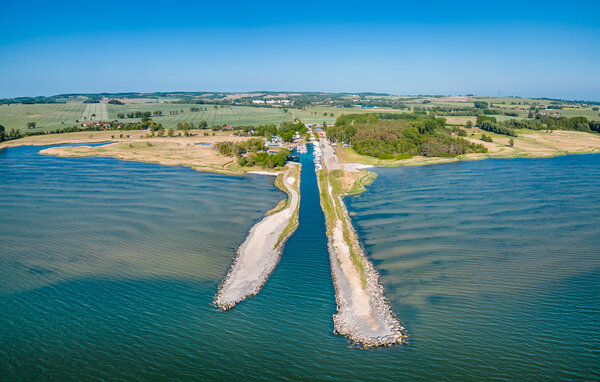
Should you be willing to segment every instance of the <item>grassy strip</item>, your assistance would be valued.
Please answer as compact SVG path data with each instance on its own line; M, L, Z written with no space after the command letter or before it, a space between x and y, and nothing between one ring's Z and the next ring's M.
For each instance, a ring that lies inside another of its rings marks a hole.
M286 208L289 204L291 198L291 194L283 183L284 172L277 175L274 183L275 187L282 191L286 193L287 196L286 199L282 199L272 210L268 211L266 215L268 216L281 211Z
M321 206L326 218L326 230L327 236L331 237L333 230L334 222L336 218L333 204L331 199L328 194L327 170L317 170L317 175L320 192L320 198Z
M345 195L342 185L337 179L344 175L342 170L336 170L328 172L327 170L320 170L317 174L320 193L321 206L326 218L327 233L328 237L332 237L333 233L333 228L338 220L341 221L344 240L348 246L350 252L350 256L353 263L359 271L363 288L366 287L366 278L365 269L360 248L356 248L355 242L349 221L349 218L342 207L340 197ZM329 189L330 184L332 189L330 196Z
M301 167L302 166L298 165L290 172L289 176L293 176L295 178L294 187L298 195L298 201L297 205L287 226L283 231L274 247L277 248L283 240L287 238L299 225L299 220L300 192L300 175ZM288 195L285 205L286 207L290 204L291 194L283 184L283 176L285 176L285 173L279 175L276 179L275 183L278 188L283 188ZM280 185L277 184L277 179L280 179Z

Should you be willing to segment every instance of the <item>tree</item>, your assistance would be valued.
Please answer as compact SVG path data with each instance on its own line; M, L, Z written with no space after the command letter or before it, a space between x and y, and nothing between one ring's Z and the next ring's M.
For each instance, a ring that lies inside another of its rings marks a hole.
M488 107L488 103L483 101L475 101L474 103L474 107L478 109L487 109Z
M164 132L165 132L163 128L161 127L158 131L158 136L160 137L164 136Z
M169 137L173 137L174 133L174 129L173 128L169 128L168 131L168 135Z
M514 145L514 140L515 139L511 138L509 140L509 147L513 147Z
M473 127L473 122L469 120L468 122L467 120L466 127L466 128L470 128L469 129Z
M5 132L5 127L2 125L0 125L0 142L4 141L6 139Z
M484 134L482 134L481 140L485 142L493 142L493 139L491 137Z
M479 115L478 115L476 124L477 126L481 126L483 123L483 122L487 121L495 124L497 121L495 117L484 115L486 114L481 114Z
M198 127L201 129L206 129L208 126L207 122L205 120L201 120Z
M27 124L27 128L30 129L32 129L36 127L36 122L28 122Z

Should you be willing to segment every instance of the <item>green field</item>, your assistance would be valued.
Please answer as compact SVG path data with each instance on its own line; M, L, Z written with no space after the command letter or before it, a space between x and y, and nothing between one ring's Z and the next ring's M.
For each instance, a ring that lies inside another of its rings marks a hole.
M139 104L135 105L108 105L108 115L109 119L117 119L127 122L139 121L139 118L129 119L119 119L117 114L139 111L146 112L163 111L163 116L153 116L152 119L156 122L168 127L176 127L178 122L186 122L196 124L202 120L207 122L208 126L225 124L235 126L256 126L266 124L278 124L284 121L292 122L291 114L285 113L281 108L260 108L240 106L220 106L196 104ZM190 110L193 106L201 109L195 113ZM172 115L171 112L176 113Z
M40 104L26 105L22 104L0 105L0 125L4 125L6 129L20 129L22 132L27 130L27 123L31 122L35 122L37 127L29 131L50 130L78 125L75 121L82 119L86 109L87 104L76 104Z
M196 124L202 120L207 121L208 126L225 124L236 126L271 124L278 124L284 121L292 121L291 115L278 108L259 108L239 106L225 106L216 108L212 105L182 104L142 104L120 105L69 103L65 104L22 104L0 105L0 124L7 129L19 129L23 132L30 131L52 130L76 125L80 126L83 122L98 121L106 122L117 120L124 122L139 122L141 118L118 118L118 114L125 114L138 111L147 112L162 111L163 116L152 116L153 120L167 128L171 127L175 128L178 122L190 122ZM30 129L26 127L28 122L36 122L36 129ZM193 106L202 109L197 112L190 111ZM177 112L173 116L170 112Z
M23 132L30 131L44 131L80 125L85 122L109 122L117 120L123 122L139 122L141 118L127 118L127 114L133 112L150 112L154 121L161 124L166 128L175 128L180 121L196 124L202 120L206 121L209 125L256 126L264 124L278 124L284 121L292 121L292 114L304 123L333 123L342 114L385 112L399 113L410 112L410 109L366 108L335 107L329 106L298 108L290 108L287 114L282 108L264 108L245 106L202 104L159 103L161 102L118 105L99 103L73 103L51 104L0 104L0 124L7 129L19 129ZM405 106L429 109L437 106L441 107L472 108L474 101L484 101L492 104L495 110L513 111L519 113L518 117L499 115L494 115L498 121L516 118L527 118L529 111L529 105L534 104L543 112L551 103L561 105L564 109L553 109L549 112L566 117L583 116L589 119L600 120L600 111L594 111L589 104L571 104L555 101L518 98L470 97L467 102L461 102L446 98L434 97L384 97L402 102ZM36 129L27 129L27 123L36 122ZM163 115L155 116L154 111L161 111ZM368 99L359 102L364 104L373 101ZM191 111L192 108L199 108L199 111ZM124 114L125 118L119 118L119 114Z
M356 114L381 112L398 113L408 112L405 110L392 109L378 108L351 108L329 107L312 107L314 108L296 109L289 109L289 112L305 124L314 123L322 124L323 122L334 123L339 116L343 114Z

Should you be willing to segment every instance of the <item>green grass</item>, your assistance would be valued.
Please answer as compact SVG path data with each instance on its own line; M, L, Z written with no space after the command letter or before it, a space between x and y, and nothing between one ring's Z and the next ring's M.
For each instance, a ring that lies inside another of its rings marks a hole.
M290 234L296 230L299 225L299 221L300 191L300 178L301 166L299 165L294 168L289 175L294 177L295 179L294 187L298 195L298 202L296 208L293 213L289 223L283 231L274 247L277 248L283 240L285 240ZM280 202L276 208L267 214L271 214L279 211L290 205L291 194L287 188L283 185L283 179L284 173L278 175L275 182L275 186L286 193L288 197L286 198L285 202L281 208L277 208L283 203Z

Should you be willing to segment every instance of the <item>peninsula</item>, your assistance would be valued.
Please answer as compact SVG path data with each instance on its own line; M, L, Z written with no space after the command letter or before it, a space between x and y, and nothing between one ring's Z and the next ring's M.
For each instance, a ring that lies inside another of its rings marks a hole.
M249 296L257 294L275 268L277 264L286 241L293 233L298 226L298 213L300 197L300 164L288 164L287 169L279 174L275 184L288 194L288 199L271 211L258 223L251 228L245 241L239 248L235 259L226 277L221 284L214 301L217 307L226 310L231 308Z

